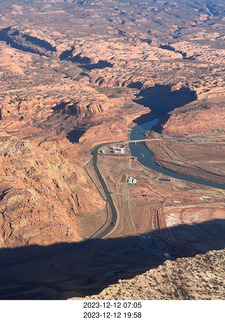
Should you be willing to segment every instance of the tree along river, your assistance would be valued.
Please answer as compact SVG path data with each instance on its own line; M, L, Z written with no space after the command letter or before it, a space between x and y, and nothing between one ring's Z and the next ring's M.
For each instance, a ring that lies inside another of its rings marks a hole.
M130 150L132 155L136 157L139 162L145 166L171 177L192 182L199 184L206 185L208 186L225 190L225 185L216 183L209 181L192 177L177 173L161 167L156 164L155 162L153 153L147 148L144 142L136 144L132 143L129 144ZM130 136L130 140L134 140L145 139L145 134L144 136L145 131L149 130L158 123L160 119L156 117L156 119L140 124L132 129ZM164 181L167 179L162 179L160 180Z

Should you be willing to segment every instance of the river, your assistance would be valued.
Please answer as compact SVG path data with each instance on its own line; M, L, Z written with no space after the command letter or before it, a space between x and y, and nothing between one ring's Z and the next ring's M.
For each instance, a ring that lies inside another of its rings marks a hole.
M136 144L129 143L130 150L132 155L136 157L139 162L143 165L156 171L168 176L168 180L170 176L171 177L191 182L216 188L225 190L225 185L216 183L210 181L197 178L189 176L174 172L159 166L155 163L154 156L152 152L147 148L144 142ZM132 129L130 136L130 140L134 140L145 139L145 134L144 136L145 131L149 130L158 123L160 119L157 118L152 120L138 125ZM166 180L165 178L160 180Z

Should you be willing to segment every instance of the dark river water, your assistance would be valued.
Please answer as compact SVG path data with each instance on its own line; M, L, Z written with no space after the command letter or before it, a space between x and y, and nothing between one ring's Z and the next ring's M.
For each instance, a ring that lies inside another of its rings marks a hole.
M153 153L149 151L145 144L143 143L134 144L130 143L129 145L130 149L132 155L136 157L141 164L152 169L156 171L164 174L168 176L168 180L170 176L171 177L195 183L225 190L225 185L216 183L209 181L192 177L177 173L161 167L156 164L154 158ZM144 139L145 137L144 133L158 123L159 118L140 124L132 129L130 136L130 140L135 140ZM166 180L165 178L161 180Z

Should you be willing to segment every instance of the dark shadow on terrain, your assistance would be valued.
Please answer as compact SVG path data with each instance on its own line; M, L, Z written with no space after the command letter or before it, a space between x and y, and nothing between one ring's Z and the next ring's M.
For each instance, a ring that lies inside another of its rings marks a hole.
M83 57L79 54L71 58L66 59L69 60L69 61L83 64L90 64L91 61L90 58L86 57Z
M72 115L77 115L78 111L77 110L76 103L72 104L71 104L67 102L62 102L60 103L51 109L53 110L57 113Z
M134 101L135 102L151 109L151 113L140 117L133 121L138 124L157 118L164 116L169 112L177 108L196 100L197 98L196 91L191 91L188 87L183 87L179 90L171 91L171 85L161 85L157 84L153 87L151 87L141 90Z
M52 110L57 111L55 112L59 112L65 110L65 107L69 104L66 102L61 102L61 103L52 108Z
M187 57L187 53L183 52L179 50L174 50L176 49L169 45L161 45L158 47L165 50L172 51L178 53L180 53L182 55L183 59L190 60L195 60L195 57L191 56L192 57Z
M219 250L225 248L225 219L221 219L192 225L182 225L149 233L144 235L110 239L96 239L88 240L78 243L63 243L47 246L39 246L35 245L10 249L0 249L0 299L64 299L72 297L84 297L87 295L97 294L110 284L115 283L120 279L130 278L145 271L160 265L165 261L165 252L171 256L171 260L177 257L192 257L199 253L205 253L211 250Z
M40 47L52 52L56 52L56 48L51 45L51 44L44 40L24 34L22 36L23 39L24 37L25 41L30 42L28 43L34 44Z
M68 136L66 136L69 141L73 143L75 142L77 143L79 142L79 138L87 131L80 129L75 129L73 130L66 135Z
M141 41L146 43L150 45L152 42L152 40L150 39L140 39Z
M91 59L87 57L84 56L84 57L79 54L73 57L72 56L73 50L74 52L74 47L72 47L71 50L67 50L62 53L59 58L61 59L59 60L66 60L70 61L74 63L79 63L79 67L86 70L101 69L103 69L107 67L113 67L113 64L112 64L107 61L103 60L99 60L98 63L91 63Z
M175 50L172 46L168 45L160 45L159 48L166 50L172 51L175 52Z
M61 53L59 57L61 61L62 60L66 60L71 57L73 52L75 48L74 46L69 50L67 50Z
M143 83L139 81L134 82L131 83L126 87L131 88L135 88L140 90L142 87Z
M98 63L93 64L81 65L79 67L84 69L87 70L99 69L103 69L107 67L108 67L112 68L113 66L114 65L104 60L99 60Z
M222 12L223 14L223 10L222 10L215 4L208 2L207 5L206 5L211 14L216 17L217 16L219 16Z
M9 45L14 48L26 52L37 53L35 54L43 55L45 54L45 50L52 52L56 52L56 48L51 45L51 44L44 40L24 34L22 34L17 30L10 27L0 30L0 41L4 41L8 45Z

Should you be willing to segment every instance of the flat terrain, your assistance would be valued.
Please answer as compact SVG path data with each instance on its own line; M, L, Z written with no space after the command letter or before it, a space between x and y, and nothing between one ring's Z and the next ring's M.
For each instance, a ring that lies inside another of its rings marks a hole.
M165 139L157 141L147 142L147 145L154 154L158 164L173 171L213 181L219 183L224 184L225 180L224 162L225 150L225 145L223 141L225 136L216 137L207 135L205 138L201 137L193 137L173 139Z
M111 192L117 208L118 208L118 222L117 226L110 236L117 237L123 234L124 236L137 235L141 235L150 232L156 231L161 240L165 241L164 245L173 257L201 252L202 252L206 243L213 249L217 248L218 243L224 240L221 232L212 227L207 230L201 230L200 224L204 222L220 219L224 219L224 207L225 209L224 195L225 191L179 180L165 176L141 165L137 161L130 158L129 156L123 159L113 156L101 155L99 162L100 169L107 182L108 187ZM135 186L130 186L127 182L127 176L132 176L136 178L138 182ZM194 224L196 225L192 232L185 230ZM173 227L179 226L179 236ZM224 224L221 224L220 228L224 228Z

